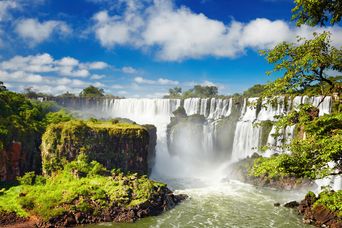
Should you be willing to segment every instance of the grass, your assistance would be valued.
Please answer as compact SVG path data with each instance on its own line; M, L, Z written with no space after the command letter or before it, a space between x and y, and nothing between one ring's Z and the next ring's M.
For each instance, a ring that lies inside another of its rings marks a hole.
M3 192L0 196L0 211L14 212L23 217L32 215L36 215L46 221L53 217L61 215L66 212L86 212L94 215L103 211L109 210L112 206L129 207L138 205L147 201L155 194L157 194L160 188L164 187L167 185L150 180L145 176L139 176L136 174L124 174L120 171L114 170L111 172L95 161L89 162L86 156L80 155L76 160L67 164L64 169L49 177L34 176L27 174L20 179L21 185L9 189Z

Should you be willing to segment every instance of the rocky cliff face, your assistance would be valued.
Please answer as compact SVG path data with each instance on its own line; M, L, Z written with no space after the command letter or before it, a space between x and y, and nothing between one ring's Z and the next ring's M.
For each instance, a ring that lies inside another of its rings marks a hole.
M36 140L35 136L29 136L28 139L23 142L17 141L13 141L6 146L6 148L0 151L0 181L10 181L15 180L17 176L20 176L29 171L34 171L39 173L41 169L41 158L40 153L38 149L40 142L40 140Z
M332 191L330 192L322 192L317 198L314 193L310 192L306 195L304 200L301 201L298 207L298 212L304 216L303 222L307 224L312 224L319 227L342 228L342 223L341 204L342 196L341 191L337 192ZM334 208L329 207L329 203L334 203Z
M96 122L70 121L70 122L55 124L49 126L43 136L41 148L43 168L43 173L48 174L62 167L66 162L74 160L80 153L86 153L91 160L95 160L102 164L108 169L119 168L125 172L136 172L140 174L148 174L154 162L156 139L156 128L151 125L142 126L134 124L114 124L110 122Z

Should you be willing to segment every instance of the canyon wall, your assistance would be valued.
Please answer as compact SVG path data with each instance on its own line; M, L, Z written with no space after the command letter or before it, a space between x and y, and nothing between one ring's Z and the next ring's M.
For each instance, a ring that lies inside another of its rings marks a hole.
M91 160L95 160L102 164L109 169L120 169L125 172L136 172L140 174L148 174L154 162L156 139L156 128L151 125L147 125L143 126L135 124L105 122L77 121L70 121L65 123L53 124L48 127L42 138L41 152L42 156L43 173L48 174L62 167L66 162L74 160L79 154L83 153L87 155Z

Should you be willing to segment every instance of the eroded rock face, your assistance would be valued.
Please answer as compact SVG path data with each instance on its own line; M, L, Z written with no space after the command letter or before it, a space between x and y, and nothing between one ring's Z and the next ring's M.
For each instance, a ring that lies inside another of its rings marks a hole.
M312 193L306 195L304 200L301 201L298 207L298 209L299 213L303 215L303 222L307 224L312 224L320 227L341 228L342 226L342 218L340 217L334 212L328 209L328 208L321 204L315 205L313 204L319 199Z
M102 164L108 169L119 168L125 172L136 172L140 174L148 174L154 162L156 139L156 128L151 125L142 126L134 124L129 124L95 123L76 121L72 121L64 123L50 125L43 136L41 148L43 162L43 173L48 174L54 170L60 168L65 162L74 160L80 153L86 153L91 160L95 160Z
M16 179L16 177L20 176L29 171L34 171L39 172L41 165L41 159L40 154L38 149L39 145L37 141L33 139L30 143L24 143L17 141L12 141L4 150L0 151L0 181L11 181Z

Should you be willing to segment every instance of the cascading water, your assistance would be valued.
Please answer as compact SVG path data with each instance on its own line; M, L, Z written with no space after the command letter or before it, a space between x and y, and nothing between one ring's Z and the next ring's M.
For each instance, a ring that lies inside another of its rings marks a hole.
M157 134L158 138L157 147L156 164L153 170L154 175L170 177L183 177L204 176L210 172L209 178L213 180L213 175L219 176L217 172L213 172L218 164L211 165L218 154L215 150L218 134L216 129L221 119L227 118L231 118L234 102L232 99L200 98L188 98L183 101L176 99L106 99L101 106L101 117L110 118L120 117L130 119L141 124L154 124L157 128ZM229 159L219 161L223 164L233 162L251 155L256 152L261 145L262 128L257 123L264 121L274 121L274 116L283 114L293 109L298 109L299 105L305 103L309 103L318 106L320 110L319 115L330 113L331 105L331 97L319 97L296 96L293 100L289 99L286 101L284 97L277 97L275 102L269 102L265 99L261 101L260 110L257 110L258 98L252 98L244 99L242 107L238 108L238 118L233 127L229 130L234 132L231 148L231 150L224 153L230 153ZM167 143L166 130L174 111L182 104L188 116L189 115L203 115L206 121L195 128L192 124L184 125L184 131L177 137L171 137L172 143L178 145L175 153L171 156L168 150ZM284 152L289 152L275 149L280 147L284 141L288 142L292 139L294 132L294 126L288 126L282 133L280 137L274 139L275 127L272 127L267 138L267 144L273 146L274 149L269 149L264 155L269 156L275 153Z
M281 97L277 98L277 102L273 105L263 101L259 111L256 106L249 105L258 102L258 98L245 99L242 105L231 99L210 99L190 98L183 101L175 99L107 99L93 110L93 114L99 117L108 118L127 118L141 124L154 124L157 128L157 151L155 164L151 177L166 182L178 192L185 193L191 196L191 200L166 213L161 216L145 219L131 225L123 224L122 227L180 227L184 226L197 227L305 227L298 216L285 208L276 208L272 205L275 201L283 203L292 200L298 200L302 198L304 193L286 193L267 190L257 190L252 186L235 181L221 182L220 180L225 177L227 164L252 155L257 152L262 140L263 129L257 123L264 121L274 121L274 115L279 115L298 108L301 103L310 103L319 106L321 115L330 112L331 104L331 98L327 97L321 103L322 97L312 98L299 96L287 101ZM203 115L197 123L185 122L180 125L180 129L171 128L169 138L174 146L172 152L168 150L167 129L174 111L182 105L188 115ZM283 141L289 142L293 137L295 126L288 126L283 132L282 137L276 139L271 135L275 133L275 128L270 129L266 143L275 147L282 145ZM341 179L332 177L317 181L321 185L331 183L336 189L341 188ZM218 151L219 138L230 145L222 151ZM289 152L273 149L265 152L267 156L281 152ZM221 152L230 154L228 156L222 156ZM225 132L230 134L226 137Z

